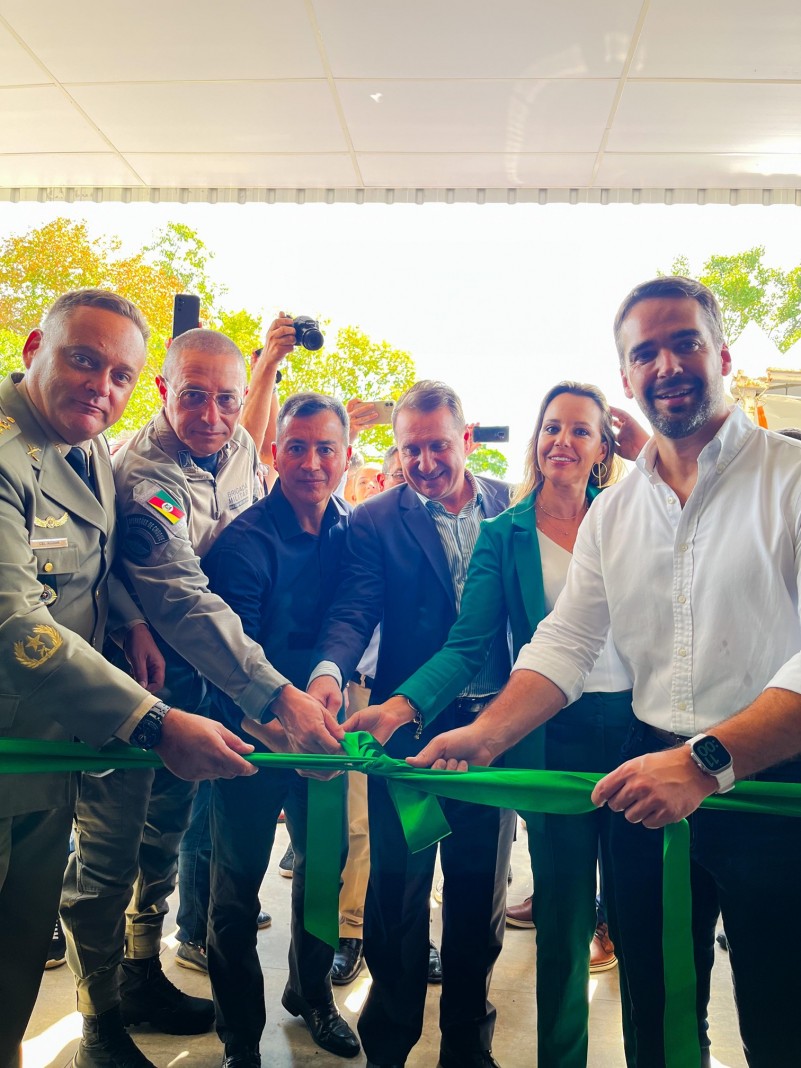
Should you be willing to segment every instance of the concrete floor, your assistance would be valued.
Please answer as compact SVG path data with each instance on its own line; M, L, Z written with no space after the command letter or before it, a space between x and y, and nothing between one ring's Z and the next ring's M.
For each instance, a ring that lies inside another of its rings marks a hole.
M285 982L290 892L289 880L279 877L277 865L289 839L281 825L262 890L261 903L273 916L273 927L259 934L260 954L264 970L268 1021L261 1045L264 1068L299 1068L349 1063L360 1067L366 1063L363 1054L347 1063L315 1047L302 1021L290 1017L279 1003ZM494 973L491 996L499 1012L493 1052L502 1068L533 1068L536 1064L536 1013L534 991L535 932L508 928L504 948ZM81 1020L75 1009L74 984L67 966L46 973L24 1046L24 1068L66 1068L77 1046ZM590 980L591 1012L589 1068L616 1068L623 1065L617 969ZM712 985L711 1026L713 1065L722 1068L747 1068L738 1037L727 955L718 949ZM185 1038L158 1034L143 1028L130 1031L146 1055L160 1068L219 1068L222 1050L215 1034ZM425 1031L407 1063L409 1068L435 1068L438 1058L439 1038L437 1024L439 987L429 986ZM209 981L202 975L175 965L174 908L168 917L162 958L167 975L190 995L209 996ZM336 988L337 1005L354 1028L370 982L366 969L351 986ZM514 879L509 900L516 903L531 892L531 877L523 829L513 850ZM440 927L439 908L434 904L432 932L437 940Z

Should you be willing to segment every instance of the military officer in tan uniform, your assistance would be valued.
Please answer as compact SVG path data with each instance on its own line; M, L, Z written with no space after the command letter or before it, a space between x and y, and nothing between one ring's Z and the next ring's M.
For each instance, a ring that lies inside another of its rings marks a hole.
M133 591L158 638L167 663L166 686L160 696L201 712L205 698L204 675L225 690L252 718L258 719L275 704L323 710L266 661L262 648L245 636L239 618L209 587L200 562L217 535L261 494L258 456L252 438L238 425L246 390L245 362L232 340L212 330L194 329L173 340L156 381L164 406L150 422L121 447L114 460L122 556ZM209 1030L215 1017L211 1000L186 996L165 978L158 958L167 898L174 888L179 843L188 823L195 787L166 772L119 770L101 779L84 776L76 814L76 850L66 871L61 913L68 942L68 960L76 978L79 1010L89 1019L119 1009L124 1023L147 1023L167 1033L190 1034ZM128 1038L117 1034L100 1043L85 1039L76 1058L77 1068L116 1068L150 1064Z
M189 779L253 773L241 756L249 748L220 725L163 704L139 684L157 685L162 663L139 611L108 579L115 541L112 474L103 431L120 417L145 362L147 327L139 311L126 300L95 289L62 295L26 342L22 354L27 373L8 376L0 389L0 737L69 740L76 736L98 747L115 737L156 751L174 772ZM0 1066L17 1065L19 1044L36 997L56 915L75 795L75 777L67 773L0 775L0 1033ZM122 636L137 681L110 665L100 654L108 619L109 628Z

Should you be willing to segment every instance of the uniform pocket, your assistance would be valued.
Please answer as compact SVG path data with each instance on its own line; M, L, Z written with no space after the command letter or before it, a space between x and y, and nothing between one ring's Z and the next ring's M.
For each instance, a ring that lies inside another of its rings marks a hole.
M37 561L37 571L39 575L65 576L67 577L79 570L79 556L77 548L73 547L60 548L32 547L32 551Z

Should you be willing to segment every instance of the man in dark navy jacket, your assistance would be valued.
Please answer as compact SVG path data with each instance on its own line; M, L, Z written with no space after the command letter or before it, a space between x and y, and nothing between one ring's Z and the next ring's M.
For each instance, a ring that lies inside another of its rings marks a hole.
M347 414L338 400L309 392L289 397L279 412L273 455L279 478L268 497L249 508L220 535L202 562L211 586L240 617L245 634L261 645L268 659L293 685L304 687L319 626L336 590L350 507L333 495L343 476L349 455ZM330 975L334 949L304 929L304 904L308 781L291 770L262 769L252 780L253 790L212 790L211 808L212 848L208 965L215 1003L217 1031L225 1046L224 1068L258 1068L260 1039L266 1020L262 976L255 938L259 888L268 864L279 811L285 809L295 851L289 977L281 1003L291 1014L303 1017L318 1045L336 1055L351 1057L359 1054L359 1043L334 1003ZM290 746L279 723L260 724L244 715L237 704L218 690L214 702L219 716L244 738L257 737L269 750L286 751ZM344 777L327 784L330 789L344 789ZM329 832L342 834L344 865L345 825Z
M333 709L341 704L341 688L350 679L377 623L382 623L381 641L371 703L385 702L393 690L442 646L458 613L463 584L481 521L507 508L509 487L497 481L477 478L464 469L469 440L460 401L452 389L439 382L417 382L396 404L392 422L407 483L372 499L356 510L348 531L340 591L321 629L309 691ZM453 833L441 843L441 861L445 877L440 1057L443 1068L483 1068L495 1065L490 1050L496 1012L487 999L490 975L502 943L506 881L513 828L511 812L447 800L442 804ZM421 1035L426 993L429 946L429 902L436 848L410 855L385 784L369 781L371 870L364 924L365 954L373 981L358 1027L370 1066L401 1066ZM429 738L454 725L469 722L507 680L511 664L507 645L501 640L465 693L444 710L433 725L420 733L413 723L396 730L386 750L399 759L419 751Z

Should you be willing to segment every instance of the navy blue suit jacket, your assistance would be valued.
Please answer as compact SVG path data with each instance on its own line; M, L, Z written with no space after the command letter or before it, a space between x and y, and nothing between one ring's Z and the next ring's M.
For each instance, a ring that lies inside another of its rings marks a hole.
M344 683L351 678L377 624L383 625L371 704L385 701L399 685L441 648L456 617L453 585L447 559L433 519L409 485L403 485L372 498L354 510L347 535L339 591L322 625L313 662L331 660L340 668ZM407 725L397 731L386 748L398 758L418 751L429 738L453 726L445 712L417 743L414 739L414 728ZM494 479L476 478L487 519L505 510L509 502L509 486Z

